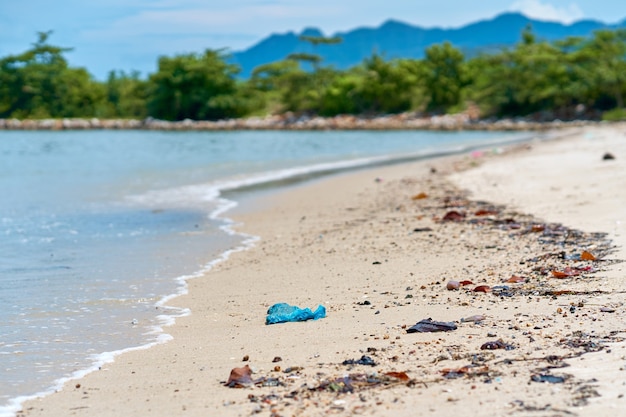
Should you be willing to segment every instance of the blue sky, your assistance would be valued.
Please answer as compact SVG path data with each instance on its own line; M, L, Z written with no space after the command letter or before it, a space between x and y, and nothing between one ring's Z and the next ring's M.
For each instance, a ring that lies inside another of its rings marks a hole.
M609 23L616 23L626 18L626 1L620 0L343 0L134 0L0 0L0 57L24 51L35 41L37 32L52 30L51 44L75 48L66 55L71 65L85 67L98 79L104 79L110 70L138 70L144 75L156 71L158 56L201 51L207 48L227 48L233 52L246 49L272 33L299 32L306 27L318 27L327 35L347 31L360 26L376 27L390 18L424 27L458 27L478 20L491 18L506 11L520 11L531 17L568 23L582 19L594 19Z

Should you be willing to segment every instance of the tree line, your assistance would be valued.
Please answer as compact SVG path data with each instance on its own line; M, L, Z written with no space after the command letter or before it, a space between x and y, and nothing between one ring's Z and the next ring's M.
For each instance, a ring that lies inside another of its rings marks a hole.
M36 119L49 118L113 118L142 119L148 117L166 120L212 120L286 113L332 116L340 114L374 115L413 111L436 114L460 112L471 105L480 112L481 117L505 117L528 116L546 119L600 118L611 119L626 118L624 99L626 92L626 30L601 30L588 37L572 37L554 42L537 40L530 27L522 32L520 42L512 47L468 57L449 43L439 44L427 48L423 59L387 59L375 53L352 68L341 70L325 65L319 56L312 54L293 54L280 61L258 66L248 80L237 79L239 68L229 62L223 51L207 49L204 53L159 57L157 71L143 78L136 72L111 71L106 81L97 81L83 68L70 67L64 55L71 50L49 44L50 31L39 33L37 41L25 52L0 58L0 118ZM303 37L302 42L333 44L341 40Z

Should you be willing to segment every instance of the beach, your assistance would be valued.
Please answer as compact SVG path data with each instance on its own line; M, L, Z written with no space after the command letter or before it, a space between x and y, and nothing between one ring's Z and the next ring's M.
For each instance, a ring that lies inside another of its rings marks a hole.
M624 296L625 222L626 125L615 124L562 130L560 139L530 142L454 156L345 173L258 196L225 215L236 220L235 230L260 238L247 250L236 251L202 276L188 281L188 294L171 299L168 304L192 311L165 330L173 340L150 348L127 352L81 379L69 381L61 391L23 404L22 416L210 415L219 416L275 415L453 415L608 415L626 407ZM265 325L267 308L281 302L314 309L321 304L328 310L325 318L313 321ZM237 389L226 386L232 369L248 366L252 376ZM434 332L407 332L418 322L429 319L446 324Z

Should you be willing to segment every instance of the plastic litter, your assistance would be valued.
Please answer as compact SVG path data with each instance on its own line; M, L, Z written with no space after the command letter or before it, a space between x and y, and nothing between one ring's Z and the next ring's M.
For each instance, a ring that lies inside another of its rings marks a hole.
M434 321L430 318L422 320L413 326L407 329L407 333L424 332L437 332L457 330L457 326L452 322L442 322Z
M314 312L309 308L305 308L303 309L296 306L292 306L286 303L276 303L267 310L266 325L287 322L294 322L310 320L310 319L315 320L326 317L326 308L320 304Z
M359 359L357 360L351 359L343 361L342 365L358 365L375 366L377 365L375 361L370 357L366 355L364 355Z

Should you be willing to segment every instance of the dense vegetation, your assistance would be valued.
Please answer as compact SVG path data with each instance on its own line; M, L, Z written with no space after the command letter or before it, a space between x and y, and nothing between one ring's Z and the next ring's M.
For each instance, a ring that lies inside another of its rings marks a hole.
M111 72L105 82L96 81L84 68L71 68L64 56L69 50L48 43L50 33L40 33L36 42L25 53L0 58L0 118L141 118L150 117L167 120L210 120L290 112L331 116L339 114L375 114L414 111L437 114L462 111L470 105L479 109L482 117L532 116L539 118L625 118L624 99L626 92L626 31L599 31L589 38L569 38L553 43L537 40L530 27L522 33L521 40L515 47L470 58L448 43L432 46L426 50L424 59L385 60L383 56L374 54L359 65L346 70L338 70L324 65L320 57L312 54L299 54L256 68L249 80L237 79L238 68L230 64L221 51L208 50L201 54L189 54L159 58L157 72L143 79L138 73ZM303 42L332 44L341 40L304 37Z

